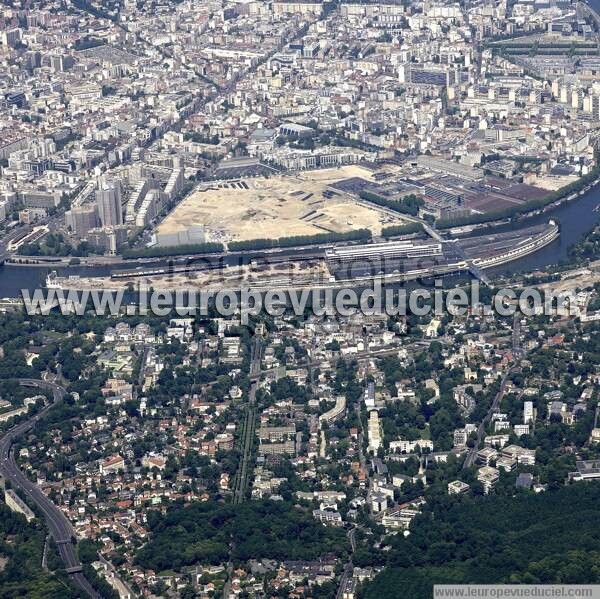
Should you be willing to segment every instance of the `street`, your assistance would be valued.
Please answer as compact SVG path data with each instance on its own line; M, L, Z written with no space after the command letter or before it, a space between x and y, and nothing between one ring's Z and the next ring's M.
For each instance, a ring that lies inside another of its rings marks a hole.
M56 384L39 380L27 379L21 379L21 385L52 391L53 395L53 402L47 405L35 415L13 427L0 438L0 474L12 483L13 487L22 491L30 500L34 502L42 514L52 537L57 545L59 554L65 565L65 569L74 582L90 597L100 599L100 596L85 577L82 571L82 566L77 556L74 542L74 532L70 522L53 502L44 494L40 488L29 480L19 469L11 449L15 439L33 427L35 423L57 403L61 401L66 393L65 389Z

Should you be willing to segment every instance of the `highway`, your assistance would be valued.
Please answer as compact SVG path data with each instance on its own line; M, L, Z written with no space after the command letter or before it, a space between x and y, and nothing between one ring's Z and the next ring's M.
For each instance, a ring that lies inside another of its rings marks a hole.
M53 402L49 404L32 417L14 426L0 438L0 474L12 483L13 487L22 491L30 500L34 502L43 516L47 526L58 548L59 554L65 565L66 571L74 582L90 597L97 599L102 599L82 573L82 566L78 559L74 542L74 531L70 522L53 502L44 494L40 488L29 480L19 469L11 450L14 440L32 428L34 424L58 402L62 400L66 392L64 388L54 383L31 379L21 379L19 384L53 392Z

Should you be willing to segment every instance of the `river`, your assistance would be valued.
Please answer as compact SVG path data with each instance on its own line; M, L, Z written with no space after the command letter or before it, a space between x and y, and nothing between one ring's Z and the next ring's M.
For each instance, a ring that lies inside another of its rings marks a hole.
M584 195L570 202L565 203L554 209L538 215L523 219L519 222L494 228L494 232L510 229L514 230L546 222L551 218L559 222L561 228L559 237L550 244L539 251L514 261L486 271L492 275L497 274L523 272L528 272L538 269L542 269L565 260L568 256L568 249L583 238L588 233L600 222L600 185L593 188Z
M600 187L599 185L577 199L545 213L527 218L515 223L498 227L492 230L499 230L521 228L545 222L550 218L556 219L561 224L561 233L558 239L534 254L490 270L490 274L497 274L534 271L566 260L568 248L577 242L600 221L600 207ZM0 267L0 297L20 297L22 288L37 289L53 266L18 266L6 264ZM59 273L64 275L101 276L109 275L115 267L105 266L101 267L72 267L57 269ZM487 229L483 232L489 233L492 229Z

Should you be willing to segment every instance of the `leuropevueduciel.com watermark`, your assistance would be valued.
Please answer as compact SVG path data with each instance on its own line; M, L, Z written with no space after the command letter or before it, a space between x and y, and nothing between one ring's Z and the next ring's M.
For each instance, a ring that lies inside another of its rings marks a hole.
M447 599L451 598L458 599L506 599L510 598L519 599L558 599L577 598L600 599L600 585L562 584L511 584L495 584L477 585L473 584L453 585L441 585L434 585L433 592L434 599Z
M398 288L384 287L377 281L364 289L324 287L318 288L255 290L246 288L215 291L202 291L191 287L174 290L158 290L141 287L134 291L135 303L130 298L132 292L125 290L84 290L53 288L29 290L22 289L22 297L27 315L48 315L56 308L61 314L83 315L90 312L98 316L141 315L167 316L174 312L179 316L208 316L215 313L221 317L240 316L241 324L247 324L250 317L265 314L276 317L286 314L301 316L309 311L318 316L351 316L359 312L365 315L384 314L391 316L445 316L487 315L511 316L518 312L526 316L542 315L553 316L577 316L579 312L575 291L548 291L530 287L515 289L509 287L496 290L486 295L487 301L482 303L480 284L476 279L467 287L444 288L442 280L437 279L432 287Z

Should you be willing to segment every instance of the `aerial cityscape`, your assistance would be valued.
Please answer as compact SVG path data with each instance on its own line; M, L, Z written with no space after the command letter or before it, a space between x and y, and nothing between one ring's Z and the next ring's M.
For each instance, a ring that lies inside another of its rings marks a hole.
M276 599L426 599L442 597L600 597L600 0L4 0L0 6L0 597L43 599Z

